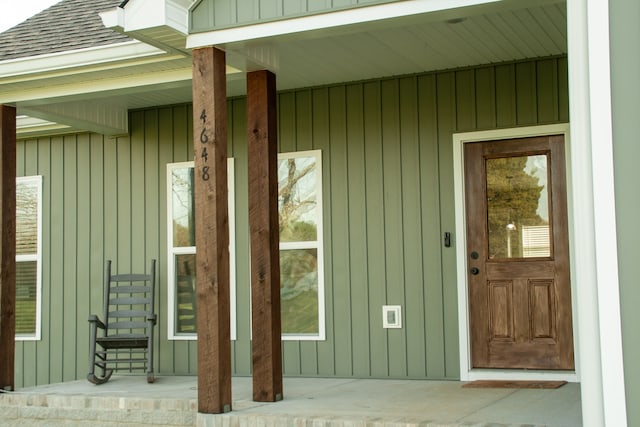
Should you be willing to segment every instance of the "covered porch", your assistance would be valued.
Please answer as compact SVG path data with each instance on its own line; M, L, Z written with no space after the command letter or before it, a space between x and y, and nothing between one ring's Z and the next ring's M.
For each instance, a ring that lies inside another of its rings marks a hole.
M232 387L225 381L232 374L226 346L221 352L225 359L212 356L203 359L219 363L217 376L210 367L199 363L200 380L218 381L210 395L198 397L198 379L195 377L162 376L156 385L148 386L140 378L120 377L97 390L83 380L69 381L59 385L41 386L10 393L0 399L0 414L3 420L21 422L18 414L32 411L36 417L24 422L32 426L40 411L48 426L57 421L66 425L96 423L97 417L105 424L161 425L177 416L173 425L582 425L581 407L585 408L585 421L597 426L601 421L625 418L620 351L600 351L605 348L618 349L618 324L599 324L602 319L616 319L616 294L605 301L598 301L594 260L599 259L598 274L615 268L605 262L609 258L595 256L608 251L601 241L596 249L594 233L576 233L572 236L574 282L581 286L574 293L574 317L577 325L576 346L581 384L567 384L558 390L464 389L454 378L468 379L474 373L467 362L467 354L461 351L468 339L463 316L467 308L457 297L456 283L460 281L463 287L467 269L460 267L463 274L455 274L464 257L457 257L453 249L442 249L440 231L454 229L454 207L451 139L455 132L568 122L570 111L572 140L576 141L575 147L585 148L571 150L570 164L572 182L581 183L572 193L572 212L592 212L592 199L601 200L596 193L610 194L606 185L593 189L592 182L607 182L598 178L608 171L590 170L590 120L598 111L587 111L585 105L598 105L597 98L591 99L589 89L583 87L596 81L596 73L589 75L582 63L596 61L599 52L587 43L587 32L575 30L566 37L563 31L557 31L560 42L554 49L541 49L539 52L526 44L517 55L494 56L491 52L463 48L444 48L444 57L457 52L466 62L449 61L422 63L426 59L438 59L426 43L415 43L415 36L424 30L427 41L434 40L426 30L453 35L449 39L459 40L462 47L470 45L477 37L467 29L483 26L486 20L495 17L500 23L513 14L514 1L495 2L490 8L482 2L460 2L468 7L443 11L422 10L420 13L397 20L382 21L367 28L377 36L363 44L363 23L352 21L334 33L331 30L309 27L300 37L291 37L292 30L249 41L240 37L228 39L225 31L209 35L221 38L203 40L204 36L190 37L185 53L166 48L167 67L176 67L163 75L155 74L158 64L147 63L138 65L125 63L131 74L119 81L116 75L107 85L92 85L92 92L79 92L85 88L70 90L69 84L47 87L46 90L21 91L18 85L6 97L20 112L31 113L46 99L55 105L49 106L58 113L81 97L84 100L118 101L112 117L120 117L127 124L120 128L90 122L86 117L74 118L78 128L106 135L98 150L86 150L88 159L91 153L106 152L105 161L118 158L128 171L131 164L149 164L149 169L121 180L122 197L119 192L117 198L126 208L145 200L150 210L159 211L164 207L162 195L149 200L135 197L133 184L142 182L149 188L153 182L153 194L162 194L159 190L164 188L157 166L185 159L178 157L168 142L178 134L174 129L191 129L184 133L196 138L183 138L189 154L193 153L193 145L204 143L200 136L215 129L216 134L226 135L226 117L205 125L203 104L192 91L192 65L198 51L209 50L211 45L224 48L226 60L208 61L214 66L203 75L208 78L216 78L216 88L206 94L216 96L214 110L224 111L227 104L243 126L232 127L241 137L235 136L241 142L233 147L241 161L238 161L242 187L249 191L245 94L245 75L272 69L278 75L278 89L281 91L279 149L290 149L292 152L308 148L324 150L332 166L328 177L337 190L326 193L337 200L327 212L331 218L349 218L340 207L369 207L363 199L349 198L341 185L344 181L358 184L351 192L359 197L363 195L362 188L372 189L396 188L404 191L386 192L387 199L375 199L373 206L387 209L385 223L371 218L368 230L388 229L390 244L374 246L379 240L351 239L353 242L367 242L372 247L340 244L340 236L353 237L360 229L353 231L346 226L357 221L336 222L331 230L338 243L331 246L336 262L328 267L333 274L330 291L336 306L330 306L332 315L328 323L337 332L347 331L344 335L336 334L317 344L313 342L284 343L288 361L294 360L287 367L290 375L305 375L304 360L319 367L318 376L327 375L322 370L324 361L331 360L329 369L333 379L284 378L284 401L277 404L252 402L251 379L248 377L233 377L233 395L231 401L234 412L222 415L197 414L198 405L218 400L224 410L226 394ZM417 159L407 147L396 142L401 139L413 141L411 147L426 155L426 162L420 170L439 172L428 176L433 181L407 187L412 190L429 189L426 193L439 203L425 203L437 220L429 221L435 231L418 244L428 256L424 260L438 265L436 269L423 269L436 275L436 280L422 280L422 259L411 265L419 270L418 281L403 270L409 263L400 257L389 262L384 256L369 258L371 254L381 255L380 248L394 256L405 252L413 254L388 224L403 224L405 216L397 194L403 201L415 201L401 184L411 182L411 169L403 167L401 155L407 156L407 160ZM438 306L413 311L419 318L411 324L429 325L428 333L419 332L420 340L380 332L377 323L372 327L370 319L378 321L382 295L388 299L390 295L411 302L417 301L404 291L393 294L384 287L366 287L368 278L389 277L392 293L397 289L392 286L406 281L420 286L406 286L421 291L424 282L438 291L434 298L419 299ZM578 1L570 2L566 10L563 2L531 1L531 11L522 11L523 19L538 13L541 28L532 30L531 46L546 34L548 12L563 26L566 20L581 28L587 7ZM80 240L77 251L80 257L91 257L86 264L93 268L78 274L72 261L61 263L54 258L50 262L54 280L48 295L66 295L69 287L83 289L83 282L57 280L70 275L89 276L100 270L95 260L102 262L103 249L93 252L84 250ZM56 329L45 335L44 342L54 361L49 379L78 377L84 355L63 356L64 339L56 341ZM108 240L101 246L136 264L140 253L165 253L163 237L131 242ZM420 380L341 379L340 376L362 375L359 370L364 367L365 375L376 375L379 366L370 362L369 354L391 355L383 360L382 370L391 377L399 375L413 376L411 363L417 360L421 370L432 378L447 377L450 381ZM347 117L357 123L365 106L375 106L371 121L377 123L378 113L391 119L376 127L372 145L370 135L348 134ZM179 362L196 360L195 342L162 339L160 354L168 354ZM409 105L424 106L427 113L413 116L388 107L399 105L395 100L415 99L406 95L418 93L412 86L414 78L425 80L428 96L422 94ZM155 231L161 220L146 221L138 217L109 225L99 232L100 236L123 235L126 227L135 228L141 224ZM221 345L228 345L227 326L210 322L206 324L211 335L205 338L204 329L199 327L201 349L216 341ZM71 328L80 343L74 347L85 348L83 330L77 329L75 319L84 317L81 311L71 320L60 309L49 316L49 325L64 322L65 329ZM251 329L248 317L240 324L240 339L233 343L233 352L250 356ZM360 310L355 292L338 284L354 282L371 296L371 317L368 310ZM600 235L613 235L599 228L606 222L596 223L586 213L575 219L575 230L593 230ZM252 103L262 119L262 128L274 129L267 113L275 111L274 102ZM377 267L383 259L391 266L381 274L376 269L360 271L344 261L363 255L368 260L357 265ZM29 375L36 363L30 359L30 349L40 344L28 343L20 347L23 356L18 365ZM392 166L367 181L367 171L352 166L366 163L353 160L364 159L370 165L382 164ZM551 97L539 96L546 80L535 73L548 70L553 77ZM110 69L98 70L85 80L103 83ZM214 307L217 303L227 310L228 298L224 294L216 301L207 300L200 307ZM179 109L180 117L168 123L179 125L166 130L162 118ZM224 204L214 206L221 215L200 224L224 223ZM245 302L248 301L248 268L237 268L243 276ZM174 359L166 358L160 361L161 372L175 368ZM217 238L213 245L219 253L227 251L226 240ZM95 163L102 165L102 159L93 159L97 163L82 162L82 151L78 165L93 165L85 170L96 173ZM177 107L150 110L156 107L193 101L193 107ZM392 38L386 27L412 30ZM571 100L554 95L572 86ZM428 125L407 124L407 118L415 117L428 122ZM477 72L468 68L479 64L499 64ZM195 123L188 123L186 111L190 108L197 113L193 117ZM249 372L249 356L243 356L241 368ZM196 164L201 177L210 177L202 164ZM539 67L533 60L523 66L518 65L537 57L546 62ZM412 346L424 339L427 353ZM546 64L564 63L565 54L568 56L567 69ZM503 98L495 96L504 86L510 96ZM68 260L73 260L74 252L65 250L51 252L68 254ZM508 79L493 69L509 69ZM6 128L12 142L16 138L13 127ZM241 204L242 219L247 219L247 205ZM430 70L449 70L428 75L416 75ZM160 296L167 313L169 304L166 295ZM431 145L417 145L421 135ZM65 271L55 275L57 265L65 265ZM72 299L63 300L70 305L83 307ZM18 136L23 138L39 136L35 132ZM402 353L404 347L410 348L411 358ZM80 193L91 194L90 188L81 187ZM392 51L386 46L389 40L395 40ZM347 212L358 218L358 212L354 208ZM278 342L277 338L264 344L262 348ZM404 46L411 51L395 55ZM131 153L130 157L117 157L117 153ZM222 188L224 176L215 177ZM365 336L366 346L355 340ZM362 81L355 87L344 82ZM277 64L269 62L279 52ZM83 199L70 206L84 206ZM249 234L242 235L248 248ZM133 79L135 71L145 78ZM365 95L373 93L376 104ZM388 76L411 76L403 80ZM312 74L306 69L307 64L317 73ZM385 63L372 65L373 58ZM98 207L113 205L100 201ZM306 51L309 59L307 62L301 54ZM58 140L51 137L50 143L54 146ZM343 70L331 74L326 69ZM313 88L306 93L297 88ZM109 174L99 182L109 182ZM75 194L75 187L64 194ZM218 160L228 156L217 153ZM67 166L76 162L58 162ZM486 99L489 107L478 101ZM365 71L377 70L374 76ZM55 118L53 113L40 115ZM537 6L548 6L541 12ZM95 141L95 136L88 137L89 142ZM223 171L222 160L217 170ZM264 328L273 333L277 328ZM607 316L609 307L614 315ZM346 45L344 52L337 48ZM86 115L85 108L78 115ZM107 139L114 135L114 143ZM79 145L84 150L89 144ZM12 340L12 331L6 334ZM378 343L384 348L378 352ZM77 418L85 414L90 418ZM249 59L243 68L243 60ZM393 68L382 67L395 64Z
M325 378L284 378L285 397L282 401L275 403L261 403L252 401L252 381L250 377L234 377L232 381L233 395L233 411L225 414L197 414L197 378L193 376L160 376L154 384L148 384L139 376L119 376L100 387L96 387L83 380L22 389L12 393L0 395L0 415L4 425L86 425L90 423L108 425L239 426L467 426L503 425L570 426L582 426L580 388L578 383L569 383L557 389L528 389L462 388L463 383L455 381L392 380Z

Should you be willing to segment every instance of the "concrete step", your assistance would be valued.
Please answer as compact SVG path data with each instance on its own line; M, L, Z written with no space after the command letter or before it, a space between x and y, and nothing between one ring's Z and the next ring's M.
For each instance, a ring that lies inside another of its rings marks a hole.
M196 423L197 403L196 399L164 399L152 398L72 395L37 394L15 392L0 394L0 426L45 426L49 427L64 426L116 426L137 427L156 426L193 427Z

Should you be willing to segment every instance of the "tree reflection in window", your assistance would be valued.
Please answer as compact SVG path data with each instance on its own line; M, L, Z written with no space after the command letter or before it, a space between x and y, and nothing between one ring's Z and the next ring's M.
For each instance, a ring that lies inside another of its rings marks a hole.
M39 339L39 317L40 281L38 264L40 260L40 240L41 236L40 223L40 210L42 181L40 176L17 178L16 187L16 318L15 330L18 339Z
M281 159L278 166L279 184L279 217L280 241L290 242L299 241L312 241L317 239L316 198L316 163L313 157Z
M195 208L194 166L192 162L167 164L167 177L168 191L167 195L168 229L167 241L168 249L168 271L169 339L195 339L197 331L196 283ZM231 315L231 334L233 340L236 336L235 325L235 235L234 202L234 167L233 158L227 160L228 174L229 244Z
M486 159L487 221L490 259L540 257L549 257L551 253L548 193L547 155L536 155Z
M321 211L319 206L320 184L320 152L315 152L280 154L278 164L278 180L279 184L278 197L280 244L281 294L282 331L283 335L308 336L320 337L323 333L320 308L322 303L322 282L319 270L321 255L319 250Z

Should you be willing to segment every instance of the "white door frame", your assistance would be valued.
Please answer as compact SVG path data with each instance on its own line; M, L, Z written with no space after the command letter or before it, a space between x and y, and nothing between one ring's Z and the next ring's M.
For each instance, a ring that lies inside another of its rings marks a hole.
M459 331L460 359L460 376L462 381L469 381L479 379L536 380L561 380L576 382L580 379L576 373L579 365L578 353L576 350L576 371L509 370L493 369L472 369L470 354L470 330L468 316L468 295L466 233L466 214L464 188L464 168L463 147L465 143L480 141L492 141L535 136L564 134L565 151L569 152L570 143L568 123L551 125L524 127L453 134L454 184L454 191L456 223L455 243L457 264L457 279ZM571 280L571 284L573 319L576 319L576 296L575 281ZM567 198L569 219L573 217L573 211L570 198L571 190L570 180L567 178ZM570 244L571 274L573 278L574 266L573 257L571 253L573 245ZM572 230L570 226L568 241L572 242ZM574 342L577 338L576 329L574 320ZM570 165L567 160L567 170L569 175Z

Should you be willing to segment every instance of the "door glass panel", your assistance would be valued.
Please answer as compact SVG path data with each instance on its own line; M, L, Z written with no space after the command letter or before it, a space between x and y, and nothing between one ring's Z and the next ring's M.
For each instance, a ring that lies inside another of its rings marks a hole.
M489 259L551 257L548 182L548 162L547 155L539 155L486 159L487 216Z

